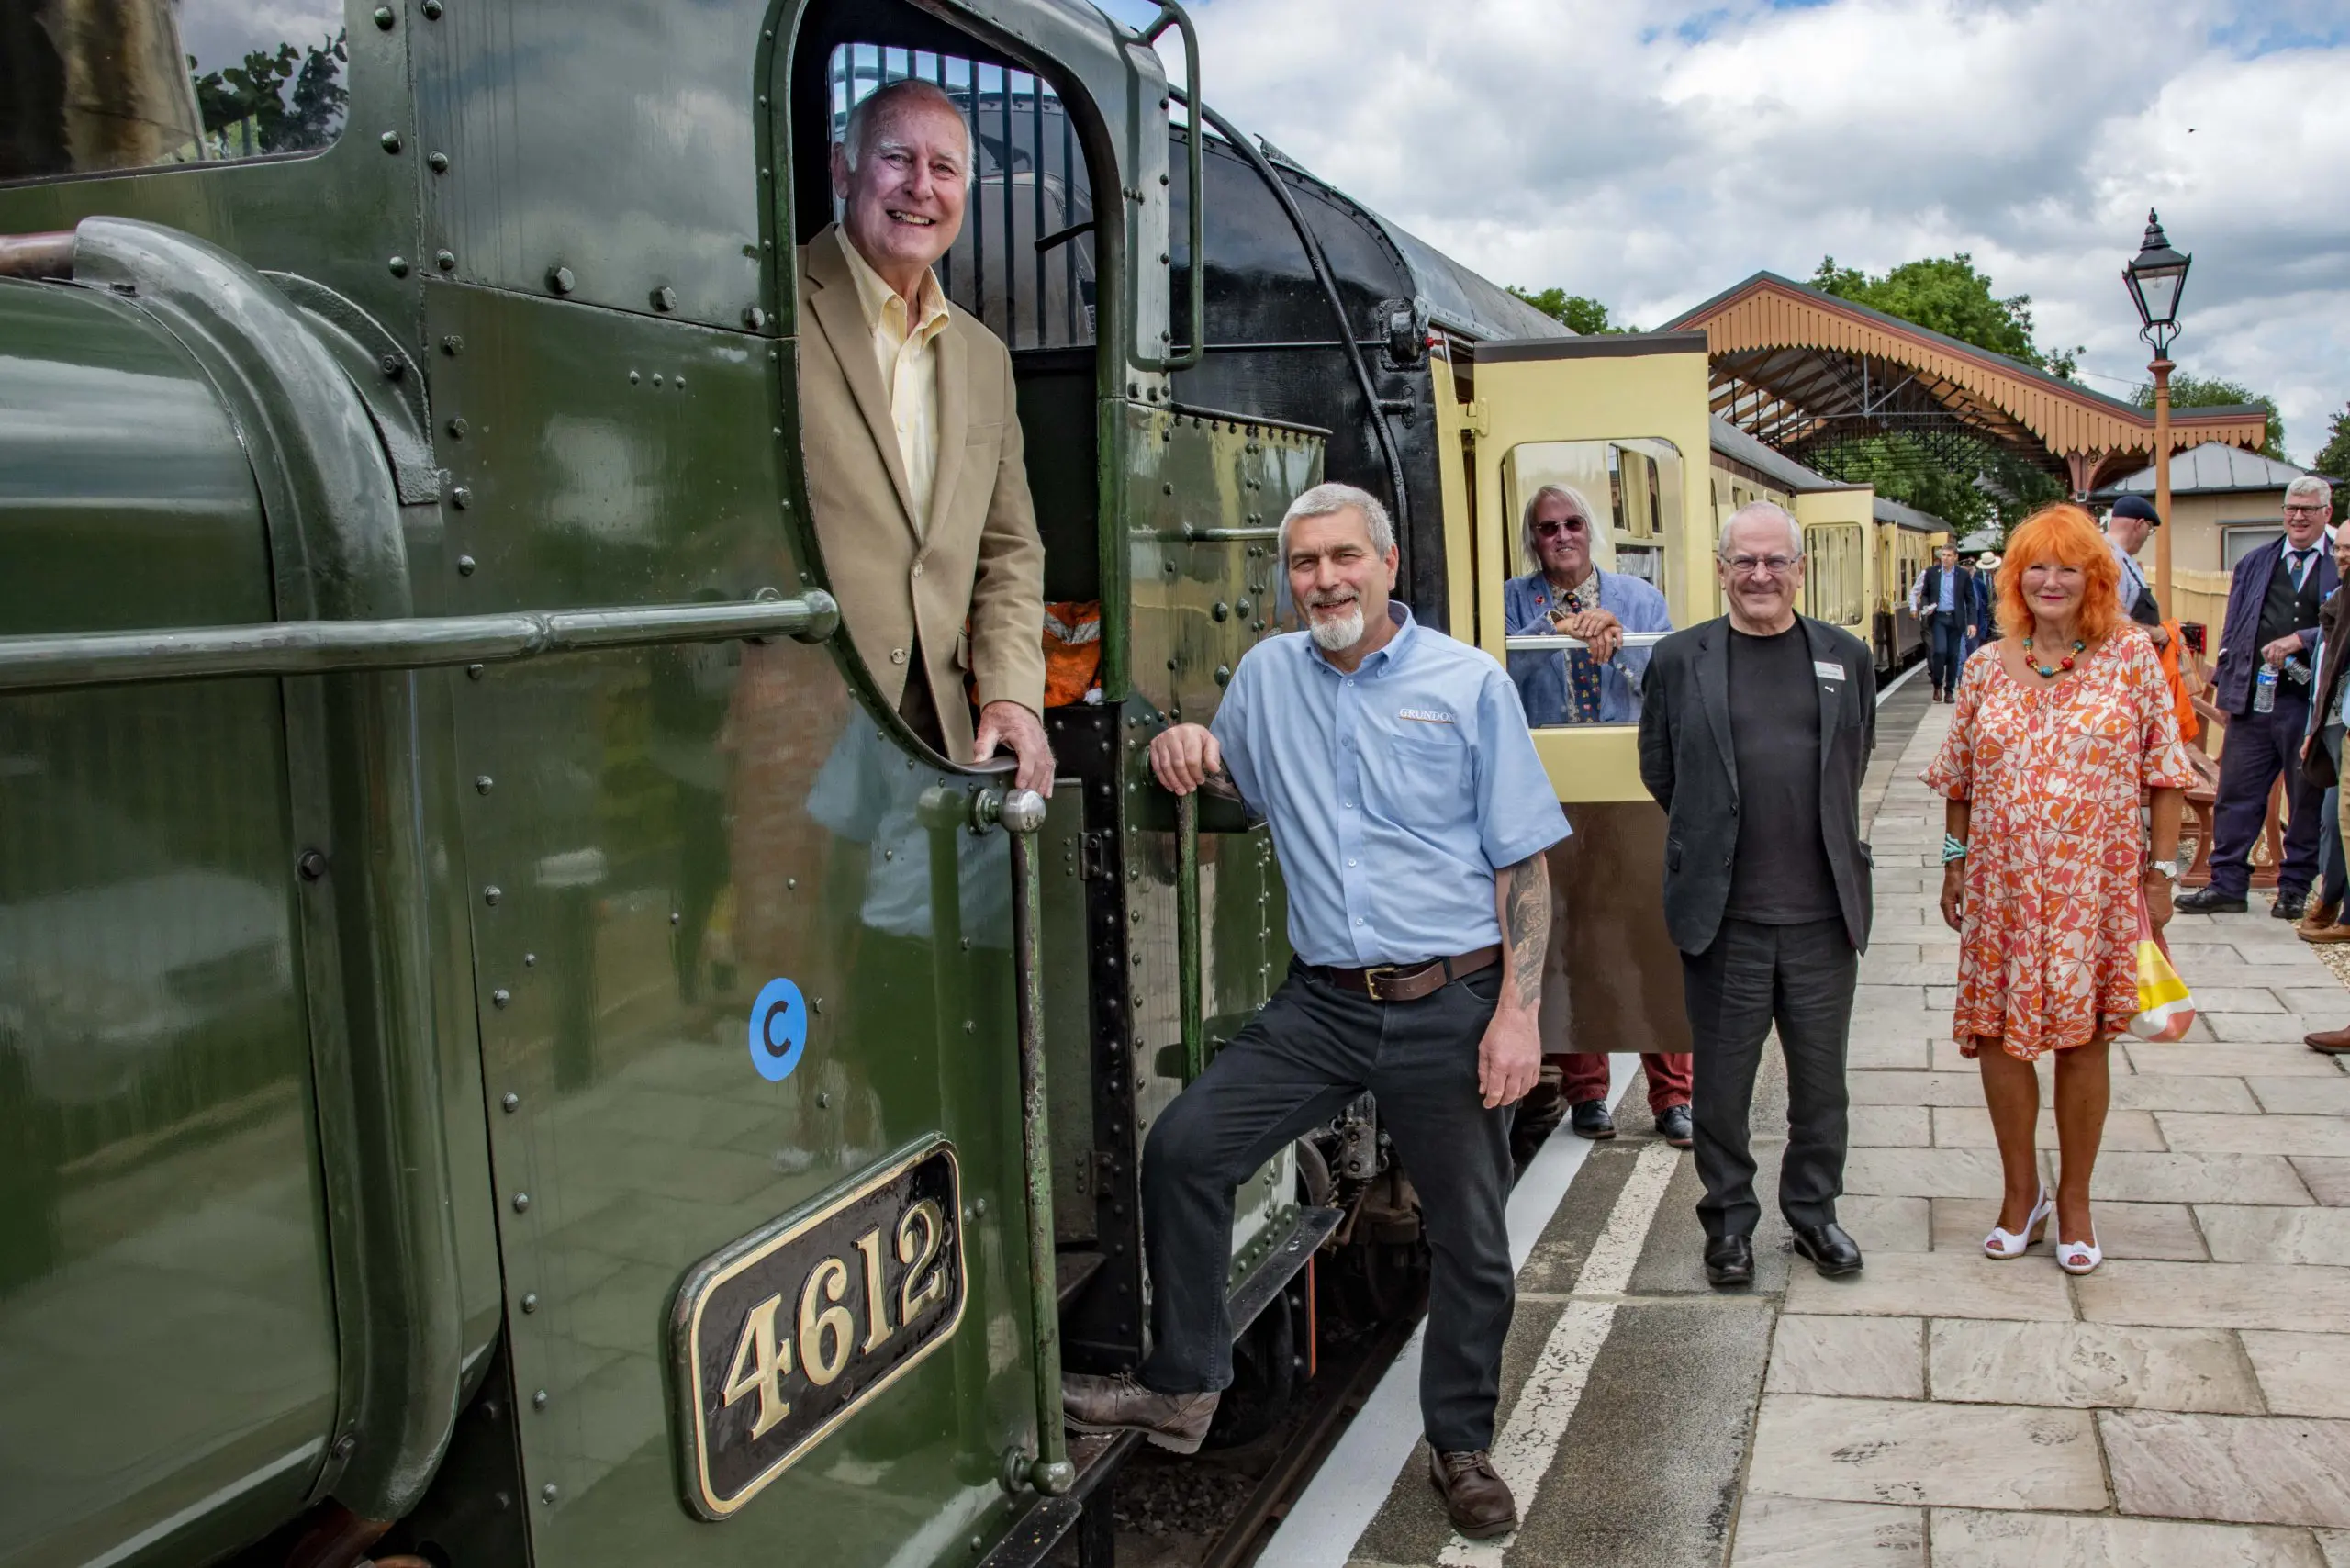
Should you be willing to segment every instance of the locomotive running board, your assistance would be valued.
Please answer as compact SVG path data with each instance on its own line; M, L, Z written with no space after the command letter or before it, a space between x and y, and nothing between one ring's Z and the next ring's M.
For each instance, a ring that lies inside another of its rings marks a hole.
M1304 1266L1343 1219L1343 1211L1335 1208L1301 1206L1286 1236L1266 1250L1264 1260L1230 1296L1228 1310L1234 1338L1245 1331Z

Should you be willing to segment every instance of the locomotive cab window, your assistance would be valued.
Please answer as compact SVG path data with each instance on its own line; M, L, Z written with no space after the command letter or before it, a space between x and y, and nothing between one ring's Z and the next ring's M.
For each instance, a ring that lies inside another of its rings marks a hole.
M803 24L793 54L794 215L802 269L801 437L816 528L853 648L914 734L952 763L966 764L988 703L1006 700L1042 711L1100 700L1100 564L1094 412L1099 295L1087 115L1049 79L910 6L817 5ZM1041 635L1030 629L1039 594L1045 606Z
M1666 596L1670 521L1682 515L1683 463L1673 442L1653 439L1526 443L1512 449L1502 465L1506 513L1513 521L1511 572L1503 592L1507 666L1531 724L1537 727L1637 724L1650 650L1673 626Z
M301 155L322 151L336 140L347 117L349 55L343 7L311 0L259 7L235 0L146 0L93 10L61 0L0 0L0 60L6 61L12 97L0 111L0 182Z

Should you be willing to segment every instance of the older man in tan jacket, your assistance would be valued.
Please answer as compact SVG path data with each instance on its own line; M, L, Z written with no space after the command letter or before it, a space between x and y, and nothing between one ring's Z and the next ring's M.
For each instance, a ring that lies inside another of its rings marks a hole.
M843 142L833 148L832 178L846 213L800 252L800 387L807 476L819 544L852 642L881 690L918 735L954 762L982 761L1007 745L1018 757L1017 784L1049 794L1054 766L1043 725L1043 552L1025 475L1009 352L980 320L946 301L932 269L959 232L973 170L974 143L960 112L938 87L904 80L878 90L853 109ZM976 730L966 677L979 701Z

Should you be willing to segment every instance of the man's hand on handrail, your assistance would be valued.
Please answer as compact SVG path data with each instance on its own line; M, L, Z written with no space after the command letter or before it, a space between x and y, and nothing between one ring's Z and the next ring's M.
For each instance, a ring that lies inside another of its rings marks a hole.
M1037 715L1017 701L999 700L987 703L980 711L972 759L973 764L985 764L1002 748L1009 748L1017 759L1016 787L1050 797L1056 765L1043 723Z
M1180 797L1199 789L1226 798L1238 799L1238 792L1224 767L1219 744L1208 727L1193 723L1172 724L1153 738L1148 755L1154 773L1163 787Z

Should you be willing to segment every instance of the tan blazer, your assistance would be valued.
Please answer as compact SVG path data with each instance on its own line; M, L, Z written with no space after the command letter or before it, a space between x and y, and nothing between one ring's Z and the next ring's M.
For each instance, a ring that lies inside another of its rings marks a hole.
M975 733L963 677L975 677L979 702L1011 700L1042 714L1046 671L1042 644L1044 555L1025 474L1009 353L980 320L951 304L949 325L937 336L938 454L929 519L917 529L890 404L837 225L827 228L800 252L800 397L806 477L822 562L853 645L892 708L901 701L917 638L951 762L968 761Z

